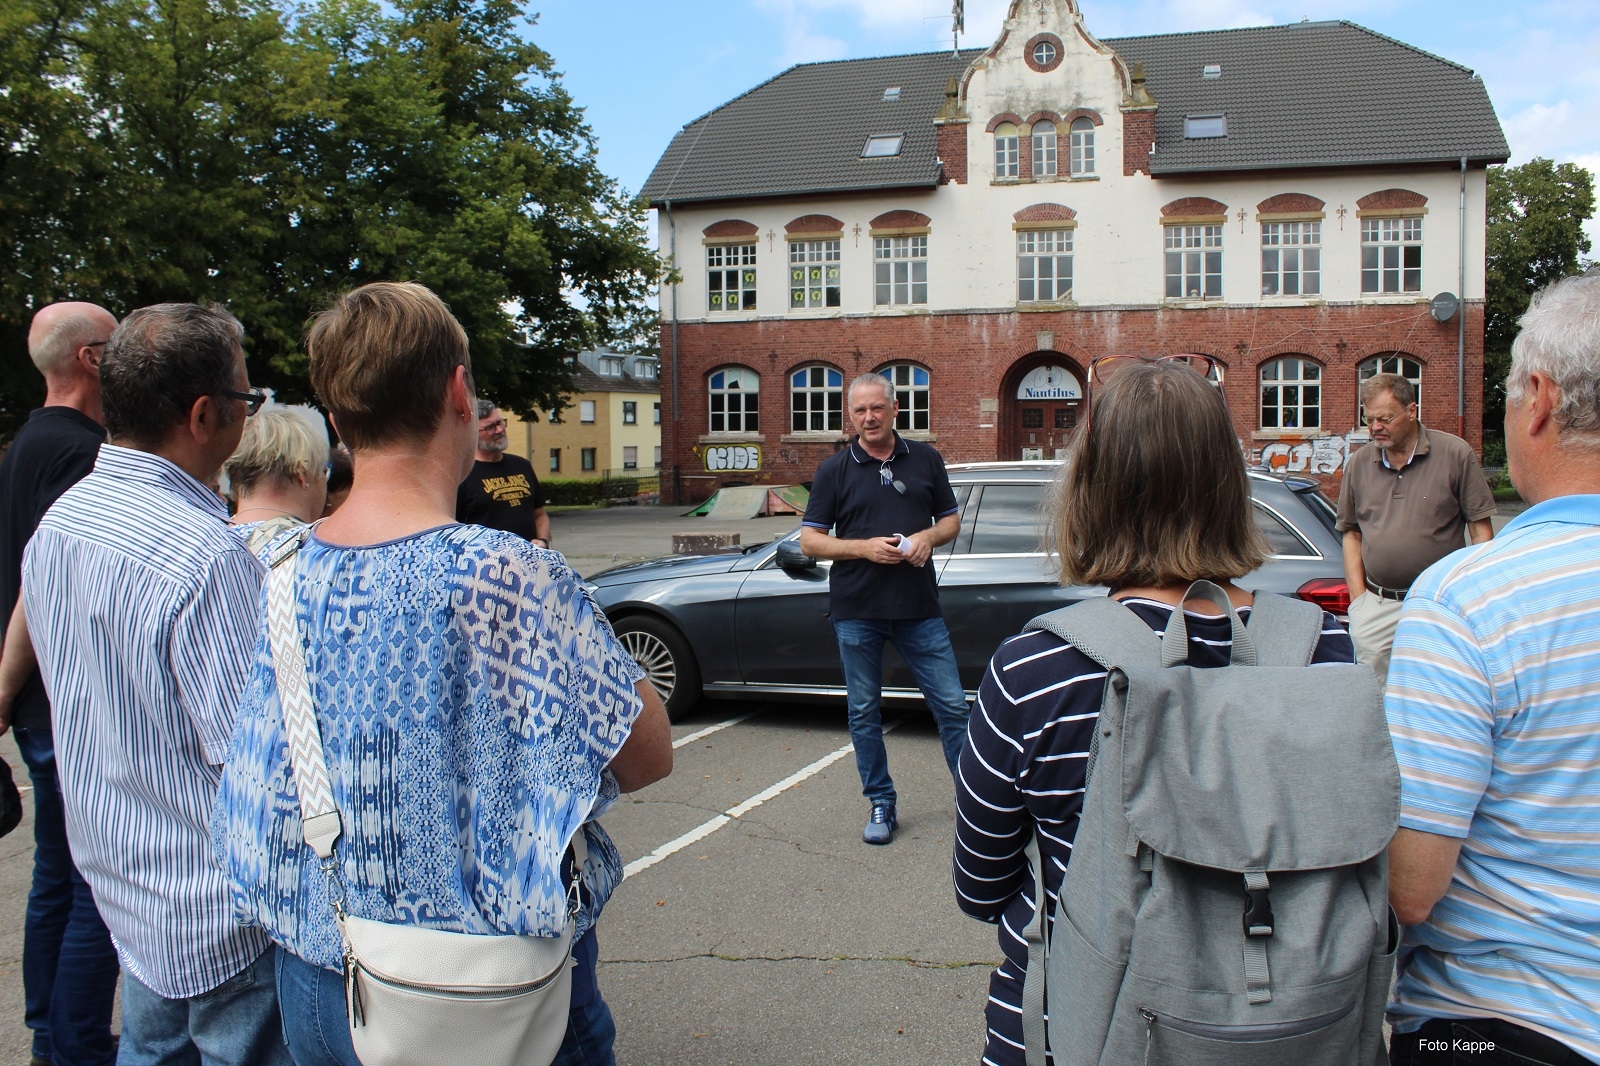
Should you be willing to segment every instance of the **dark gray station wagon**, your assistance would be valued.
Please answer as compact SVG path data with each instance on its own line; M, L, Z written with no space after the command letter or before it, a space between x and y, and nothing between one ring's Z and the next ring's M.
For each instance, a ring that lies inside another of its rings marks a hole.
M588 584L624 643L666 698L669 714L676 719L702 698L843 698L845 691L835 640L827 615L829 562L809 559L798 550L799 529L776 541L722 554L671 557L616 567L595 575ZM1106 595L1104 587L1062 587L1055 582L1041 544L1041 509L1060 466L1054 461L951 465L949 476L962 510L961 535L935 554L943 614L950 630L965 689L975 692L994 649L1036 615L1085 597ZM1300 596L1343 616L1348 604L1334 510L1313 481L1251 473L1256 520L1273 554L1264 567L1240 581L1244 587ZM908 669L891 647L885 655L885 701L921 700Z

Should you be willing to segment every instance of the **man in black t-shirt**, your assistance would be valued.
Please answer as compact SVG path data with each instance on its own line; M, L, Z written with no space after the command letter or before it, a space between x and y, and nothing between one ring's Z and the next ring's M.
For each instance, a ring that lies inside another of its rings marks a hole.
M539 547L550 548L550 522L545 510L545 497L530 462L518 456L505 454L508 444L505 419L491 401L480 399L478 403L478 443L475 462L469 475L459 486L456 513L457 520L515 533Z
M120 962L88 887L72 861L56 768L49 699L40 678L20 597L22 556L42 517L59 496L92 470L105 437L98 376L100 356L118 321L104 309L89 303L59 303L43 307L32 319L28 352L48 385L44 406L32 412L0 463L0 618L7 630L0 660L0 733L11 727L33 783L36 851L25 923L23 970L26 1025L33 1030L32 1063L110 1065L115 1055L110 1026Z
M838 640L848 696L849 724L864 792L872 807L862 838L869 844L889 844L897 825L896 794L888 769L881 722L882 653L885 642L892 642L910 669L938 727L946 760L953 777L966 734L968 709L948 633L940 612L932 552L957 537L960 526L959 510L940 454L927 444L902 439L894 430L898 407L888 379L868 373L851 382L848 407L858 436L844 449L822 463L815 476L801 534L801 548L808 556L834 560L830 573L830 618Z

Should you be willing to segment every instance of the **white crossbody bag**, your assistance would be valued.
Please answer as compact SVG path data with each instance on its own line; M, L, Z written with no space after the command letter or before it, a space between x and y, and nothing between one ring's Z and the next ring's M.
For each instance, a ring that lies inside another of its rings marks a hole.
M480 1066L550 1066L567 1032L571 993L571 947L577 904L576 876L587 854L582 829L573 837L574 879L564 931L560 937L466 934L370 920L345 913L344 883L333 849L343 827L333 800L322 742L310 694L295 607L293 562L305 535L281 547L271 561L268 597L269 637L305 840L320 860L342 941L347 1009L355 1053L364 1066L435 1066L452 1061Z

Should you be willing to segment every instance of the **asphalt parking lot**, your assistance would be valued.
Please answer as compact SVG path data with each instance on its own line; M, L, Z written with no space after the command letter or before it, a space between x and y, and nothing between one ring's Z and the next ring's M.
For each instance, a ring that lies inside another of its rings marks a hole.
M830 1063L972 1064L981 1050L988 971L999 958L993 929L962 916L954 906L949 873L954 794L930 720L920 711L908 713L886 739L900 799L901 830L891 846L876 849L859 842L867 808L859 791L842 705L704 702L673 728L677 765L671 778L621 800L605 820L631 870L600 922L601 985L618 1018L618 1060L626 1066ZM784 534L799 523L795 516L718 523L659 508L620 508L555 516L554 540L581 574L669 552L673 532L737 531L746 546ZM31 867L31 801L26 822L0 842L0 1063L27 1064L29 1039L22 1022L22 926ZM27 780L10 736L0 739L0 754Z

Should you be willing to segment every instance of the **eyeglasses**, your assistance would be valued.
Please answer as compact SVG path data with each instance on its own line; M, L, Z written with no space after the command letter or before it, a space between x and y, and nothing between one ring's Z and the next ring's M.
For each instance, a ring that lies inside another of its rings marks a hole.
M907 490L904 481L895 479L890 464L894 460L890 459L882 461L880 468L881 483L885 486L891 486L899 493L904 495Z
M1203 377L1215 387L1226 408L1226 395L1222 387L1225 371L1223 365L1210 356L1191 353L1176 353L1160 356L1124 355L1108 355L1099 357L1091 361L1088 368L1089 402L1085 409L1083 433L1087 434L1092 413L1093 390L1095 386L1109 382L1120 369L1139 364L1161 365L1174 364L1187 367Z
M246 392L224 390L219 394L223 397L247 403L247 417L255 415L268 399L267 394L259 390L253 390Z
M497 432L506 428L508 423L503 419L479 425L480 432Z

